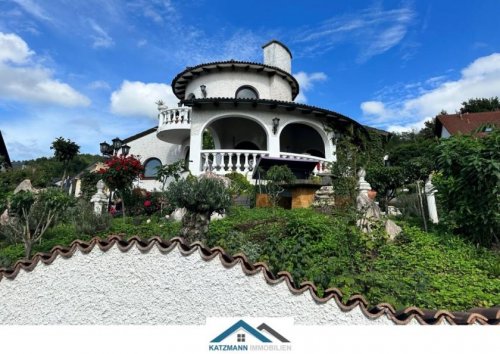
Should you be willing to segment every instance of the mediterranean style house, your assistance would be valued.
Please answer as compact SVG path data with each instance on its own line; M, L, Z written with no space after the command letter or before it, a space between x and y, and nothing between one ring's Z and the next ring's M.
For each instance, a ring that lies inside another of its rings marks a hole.
M336 112L294 102L299 92L299 84L291 72L292 53L283 43L273 40L263 46L263 63L230 60L200 64L193 67L188 67L174 78L171 85L175 95L179 100L178 107L166 107L162 101L158 101L158 126L123 140L130 148L130 154L139 156L145 167L145 174L138 186L149 190L160 189L161 185L155 178L157 168L162 165L184 160L194 176L209 170L220 175L236 171L251 179L260 158L282 160L300 160L315 162L314 174L327 173L328 163L336 160L335 135L348 127L361 126L352 119ZM208 147L203 145L204 135L210 134L213 145Z

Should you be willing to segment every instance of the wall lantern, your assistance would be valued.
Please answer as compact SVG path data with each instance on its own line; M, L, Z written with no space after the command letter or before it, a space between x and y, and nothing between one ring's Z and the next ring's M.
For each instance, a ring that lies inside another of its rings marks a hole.
M272 119L273 127L273 134L277 135L276 134L279 126L280 119L276 117Z
M100 150L101 154L105 155L109 155L111 151L112 154L112 149L110 145L105 141L101 143L100 144Z
M130 150L130 146L126 145L122 140L117 137L117 138L113 139L111 145L105 141L101 143L100 144L100 152L105 156L111 156L115 155L116 156L118 152L121 148L123 156L127 156L129 154Z
M117 152L121 147L123 143L122 143L121 139L120 139L117 137L113 139L112 142L113 149L115 150L115 155Z
M202 95L205 99L207 95L206 86L207 85L200 85L200 87L202 94Z
M122 150L122 154L123 156L127 156L129 154L130 150L130 146L126 144L125 144L121 146Z

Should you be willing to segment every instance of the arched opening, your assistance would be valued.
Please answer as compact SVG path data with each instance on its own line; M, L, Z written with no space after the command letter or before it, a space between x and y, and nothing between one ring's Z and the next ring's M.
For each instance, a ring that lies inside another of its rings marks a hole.
M206 148L202 155L202 170L226 171L247 172L253 169L257 160L262 154L260 151L267 151L268 147L268 138L266 130L258 123L252 119L240 117L225 117L216 120L208 124L205 131L209 132L216 148L212 150ZM206 136L203 141L205 142L208 140ZM202 144L205 146L209 144Z
M144 178L156 178L157 176L158 168L159 170L162 166L162 165L161 161L157 158L151 158L147 160L146 160L144 164Z
M237 117L226 117L214 121L205 128L214 136L215 149L223 149L232 150L237 149L239 150L248 149L244 147L252 146L253 148L247 150L267 150L267 133L261 125L253 120L247 118Z
M250 99L258 99L259 97L257 90L254 87L247 85L238 88L235 94L236 99L237 98Z
M280 135L280 151L298 154L302 154L325 158L325 149L324 142L320 134L313 128L305 124L297 123L293 123L286 126L282 131Z

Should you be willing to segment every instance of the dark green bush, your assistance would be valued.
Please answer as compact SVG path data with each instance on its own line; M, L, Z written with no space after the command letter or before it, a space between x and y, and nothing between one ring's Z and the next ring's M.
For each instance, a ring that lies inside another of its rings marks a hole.
M319 214L307 209L284 210L280 208L271 214L268 209L231 208L226 219L213 221L207 241L210 246L221 246L230 253L244 252L253 261L265 261L273 272L289 271L297 284L306 280L314 281L320 292L329 287L340 287L346 298L354 294L363 294L372 304L388 302L399 308L412 305L434 309L464 310L477 306L492 306L500 303L499 255L482 248L477 248L457 237L441 232L426 233L414 227L405 226L403 233L395 242L388 242L381 231L369 236L358 231L352 218L334 217Z

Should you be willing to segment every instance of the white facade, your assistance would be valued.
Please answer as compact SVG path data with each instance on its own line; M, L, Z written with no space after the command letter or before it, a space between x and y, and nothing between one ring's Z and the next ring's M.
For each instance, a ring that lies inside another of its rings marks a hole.
M284 158L317 162L313 174L328 174L329 164L336 161L332 126L360 125L351 119L335 112L293 102L299 91L298 83L291 73L291 51L281 43L274 40L263 46L264 63L230 61L209 63L187 68L176 76L172 83L173 92L179 99L178 107L166 107L159 104L158 125L156 132L151 132L126 139L132 154L140 156L143 163L155 157L163 164L170 164L180 160L185 160L192 174L198 175L209 169L218 174L225 174L235 171L251 177L259 157ZM215 149L203 149L203 132L208 132L213 138ZM159 183L149 180L140 180L140 186L150 190L161 187Z

